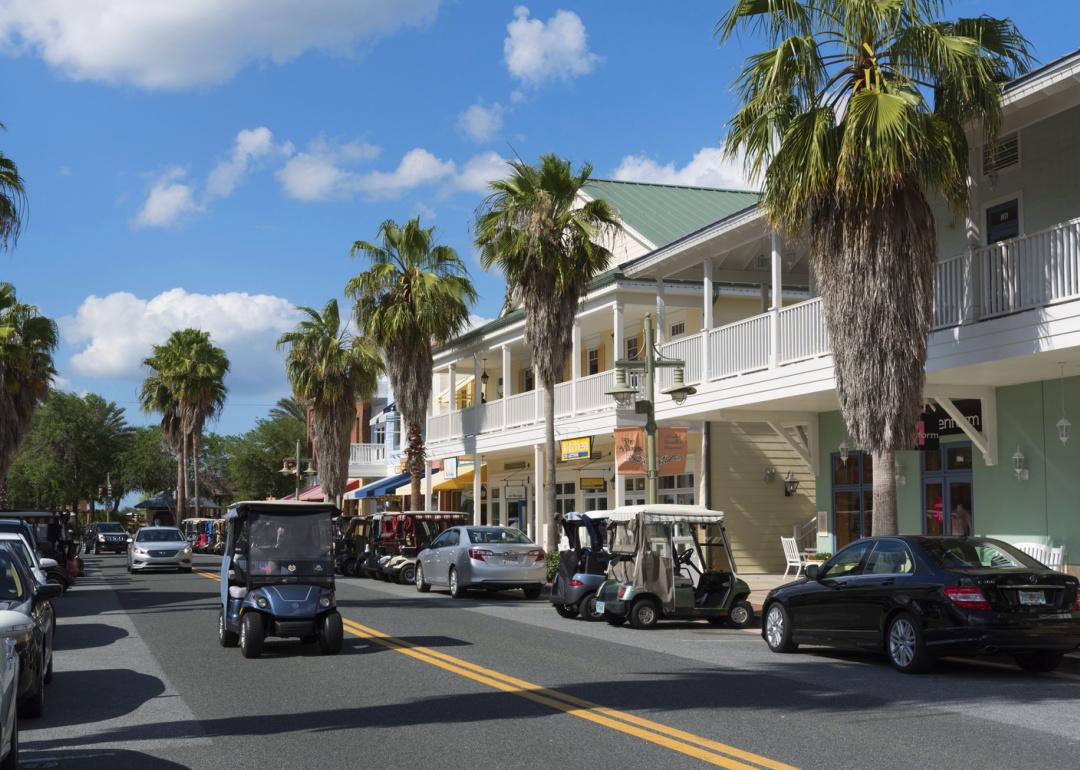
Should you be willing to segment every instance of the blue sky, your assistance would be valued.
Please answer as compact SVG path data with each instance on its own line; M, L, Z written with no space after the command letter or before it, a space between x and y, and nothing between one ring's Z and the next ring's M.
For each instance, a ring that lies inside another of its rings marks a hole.
M57 359L63 387L99 392L125 406L133 422L147 421L134 402L148 348L180 324L206 327L234 360L230 400L217 430L244 431L287 389L273 339L296 320L293 305L321 305L342 295L343 283L363 265L347 258L353 239L372 239L381 220L419 215L467 259L482 297L474 312L483 319L496 316L503 292L500 276L483 274L476 262L468 227L485 181L513 151L530 161L545 151L594 164L598 176L721 186L739 184L739 173L715 151L733 106L729 85L755 40L739 40L719 48L711 31L725 3L528 3L349 0L280 0L270 10L256 0L227 0L206 4L127 0L0 0L0 55L6 83L0 145L26 178L30 207L29 224L14 253L0 255L0 277L15 284L21 297L62 322L63 342ZM1080 45L1073 32L1080 15L1075 2L955 2L949 15L1011 15L1031 39L1038 57L1046 62Z

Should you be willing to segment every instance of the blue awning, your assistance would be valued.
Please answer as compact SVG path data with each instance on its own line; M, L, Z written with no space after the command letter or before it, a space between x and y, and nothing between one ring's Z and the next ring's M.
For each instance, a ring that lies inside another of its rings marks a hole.
M387 495L397 488L411 479L411 474L406 472L382 479L367 485L351 492L346 495L346 499L354 499L373 498Z

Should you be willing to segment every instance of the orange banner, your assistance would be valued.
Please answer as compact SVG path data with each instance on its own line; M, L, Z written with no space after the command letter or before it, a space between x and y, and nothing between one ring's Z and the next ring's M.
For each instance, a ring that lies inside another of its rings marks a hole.
M625 475L644 475L646 471L645 433L643 428L633 427L614 429L615 454L617 473Z
M688 428L661 428L658 432L657 463L659 476L677 475L685 473L688 443Z

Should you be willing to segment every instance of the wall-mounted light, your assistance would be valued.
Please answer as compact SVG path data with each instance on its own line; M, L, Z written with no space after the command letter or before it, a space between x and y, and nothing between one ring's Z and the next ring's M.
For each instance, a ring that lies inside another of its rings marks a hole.
M842 464L846 466L847 462L849 458L849 449L845 442L841 442L839 446L839 456Z
M776 473L776 469L773 467L767 467L764 472L764 480L766 483L770 483L775 480Z
M480 378L482 385L486 387L488 383L490 378L486 370L486 358L483 358L482 361L483 365L483 369L482 374Z
M1059 439L1063 446L1067 444L1070 436L1071 426L1071 422L1067 419L1065 411L1065 396L1064 373L1065 363L1059 361L1060 371L1061 409L1062 417L1056 424Z
M906 476L904 472L904 467L897 459L894 466L895 478L897 485L902 486L906 485Z
M1025 481L1029 479L1029 472L1025 465L1025 457L1020 447L1018 445L1015 453L1011 456L1014 473L1018 481Z
M784 493L786 497L792 496L796 493L800 483L798 479L796 479L793 473L789 471L786 476L784 483Z

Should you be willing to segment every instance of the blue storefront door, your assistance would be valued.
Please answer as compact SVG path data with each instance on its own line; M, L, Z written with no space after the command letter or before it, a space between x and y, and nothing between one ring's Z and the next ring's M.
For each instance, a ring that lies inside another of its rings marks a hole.
M974 513L972 467L972 446L970 442L942 443L938 449L922 452L923 520L923 533L929 535L971 535L974 531Z
M838 551L851 542L870 535L872 526L873 485L872 480L872 459L869 454L855 450L844 460L839 453L833 453L831 457L833 492L833 528L836 538L836 547Z

